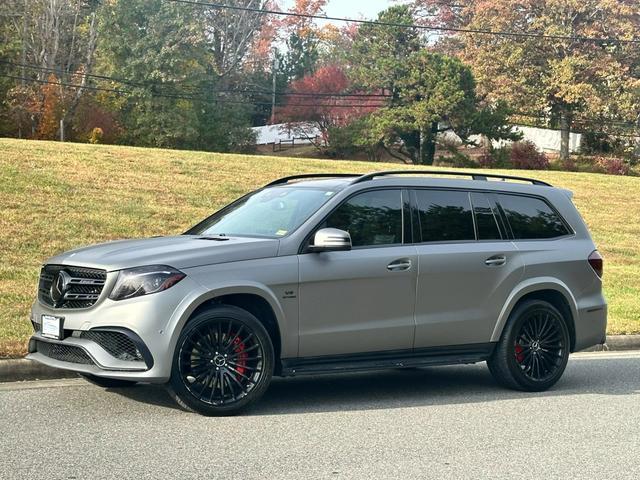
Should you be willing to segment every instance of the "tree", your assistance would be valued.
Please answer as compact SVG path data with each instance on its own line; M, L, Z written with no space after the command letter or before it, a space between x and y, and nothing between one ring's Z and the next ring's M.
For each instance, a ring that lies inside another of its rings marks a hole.
M358 92L354 92L352 96L346 96L351 84L348 78L339 66L326 66L319 69L313 74L304 77L291 83L286 103L278 113L278 117L292 124L293 129L300 135L313 139L316 130L321 131L322 141L318 146L331 144L330 129L337 127L345 127L356 119L366 116L376 110L380 105L380 101L374 97L360 97Z
M415 20L409 7L404 4L390 8L379 15L378 20L386 25L367 24L360 28L355 38L349 73L356 85L372 91L378 87L389 96L386 106L371 116L370 126L390 154L406 161L431 165L434 159L437 134L452 129L465 141L473 134L481 133L492 136L513 137L505 123L504 108L482 103L476 94L474 78L470 70L456 58L430 51L422 44L422 40L416 28L399 26L413 24Z
M60 93L59 118L64 122L72 116L85 90L87 75L91 73L97 41L97 13L100 3L96 0L6 0L3 4L0 14L4 19L8 18L12 20L14 34L12 43L19 45L19 51L10 57L18 65L14 67L14 74L22 78L19 82L22 88L36 80L42 82L48 81L50 74L64 83L73 79L80 86L66 93ZM49 118L48 113L40 111L34 116L38 118ZM45 130L51 129L50 124Z
M348 59L351 66L348 73L356 86L370 90L385 89L391 96L395 102L399 96L398 89L399 83L406 75L408 71L406 63L407 59L421 48L420 38L417 29L410 27L414 22L410 9L405 4L389 8L378 15L378 21L398 25L407 25L407 27L369 24L364 24L358 29L353 43L352 52Z
M278 53L279 75L283 77L284 82L288 83L294 80L298 80L307 75L311 74L315 71L319 57L318 46L318 40L313 32L303 36L294 32L288 37L284 55Z
M581 119L597 118L605 121L617 118L632 122L638 117L638 54L636 45L610 41L584 41L578 37L635 39L640 26L637 2L630 0L494 0L483 2L461 2L449 0L415 0L413 6L427 24L447 27L569 37L568 39L462 33L441 37L440 42L471 66L478 83L479 94L491 101L503 100L518 107L522 114L549 118L553 122L558 122L561 130L561 159L566 160L569 156L569 137L573 124L581 124Z
M206 42L211 52L210 60L214 71L218 77L223 78L238 71L242 67L243 61L248 58L252 45L260 39L261 28L264 24L268 25L266 16L258 12L246 10L211 8L205 8L201 11L203 22L203 38ZM271 5L269 0L231 0L226 3L227 5L257 9L265 9Z
M107 7L101 27L102 36L101 49L98 60L101 74L126 79L127 85L116 84L117 89L125 91L109 103L118 110L123 128L123 142L158 147L188 148L198 137L197 116L193 101L189 98L194 90L183 85L194 85L203 80L206 70L205 48L201 29L202 25L195 7L164 2L160 0L112 1ZM110 87L112 83L105 81L103 86Z
M420 50L421 44L418 30L409 26L415 22L411 11L407 5L397 5L389 8L378 15L378 22L390 24L386 25L365 24L359 27L354 36L352 48L346 59L350 66L347 71L355 86L365 91L374 91L379 89L390 96L390 106L400 105L399 81L407 75L407 61L412 54ZM420 140L419 131L403 129L395 133L411 153L419 150ZM389 146L390 132L387 123L389 118L381 114L372 118L372 125L378 133L379 140L386 139L383 143L393 156ZM406 27L394 25L407 25Z

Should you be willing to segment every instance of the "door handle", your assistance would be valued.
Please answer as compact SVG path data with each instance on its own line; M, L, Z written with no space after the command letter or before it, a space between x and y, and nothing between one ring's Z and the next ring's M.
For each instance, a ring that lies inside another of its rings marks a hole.
M502 266L506 264L506 256L504 255L495 255L485 260L485 265L490 266Z
M405 271L410 269L412 265L412 264L411 260L407 259L400 259L392 262L387 265L387 269L390 271Z

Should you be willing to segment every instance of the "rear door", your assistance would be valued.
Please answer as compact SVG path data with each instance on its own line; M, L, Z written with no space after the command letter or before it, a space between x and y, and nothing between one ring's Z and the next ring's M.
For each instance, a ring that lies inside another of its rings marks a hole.
M485 343L489 342L501 309L513 287L522 276L524 270L521 259L514 244L508 239L506 229L496 205L491 196L484 193L459 190L429 189L415 189L413 195L415 213L416 235L420 242L416 245L418 257L419 271L416 304L416 321L415 348Z
M407 244L407 234L410 230L408 192L400 189L377 189L356 194L344 202L316 229L330 227L348 231L352 238L353 250L338 252L304 253L299 256L300 297L299 353L302 357L411 349L414 335L414 312L417 276L417 259L415 247Z

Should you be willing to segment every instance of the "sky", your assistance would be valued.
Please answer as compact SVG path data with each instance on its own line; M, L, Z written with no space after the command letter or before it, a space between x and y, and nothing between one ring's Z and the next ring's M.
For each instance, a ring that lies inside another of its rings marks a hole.
M398 3L391 0L329 0L325 10L327 16L339 17L375 19L378 13L392 5ZM284 9L293 4L293 0L286 0L280 3Z
M395 3L390 0L329 0L325 11L328 16L342 17L375 19L378 13Z

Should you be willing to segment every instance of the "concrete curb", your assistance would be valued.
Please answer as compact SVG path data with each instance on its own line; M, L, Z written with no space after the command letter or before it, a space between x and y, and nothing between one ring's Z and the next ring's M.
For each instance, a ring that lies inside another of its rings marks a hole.
M46 366L37 362L21 358L15 359L0 359L0 382L8 382L47 379L70 378L77 377L77 373L65 370L58 369ZM640 350L640 335L612 335L607 337L607 343L603 345L599 345L585 350L586 352Z
M595 346L585 350L586 352L601 351L615 351L636 350L640 350L640 335L609 335L605 344Z
M65 370L53 368L34 361L20 358L14 359L0 359L0 382L9 382L31 380L69 378L78 377L77 373Z

